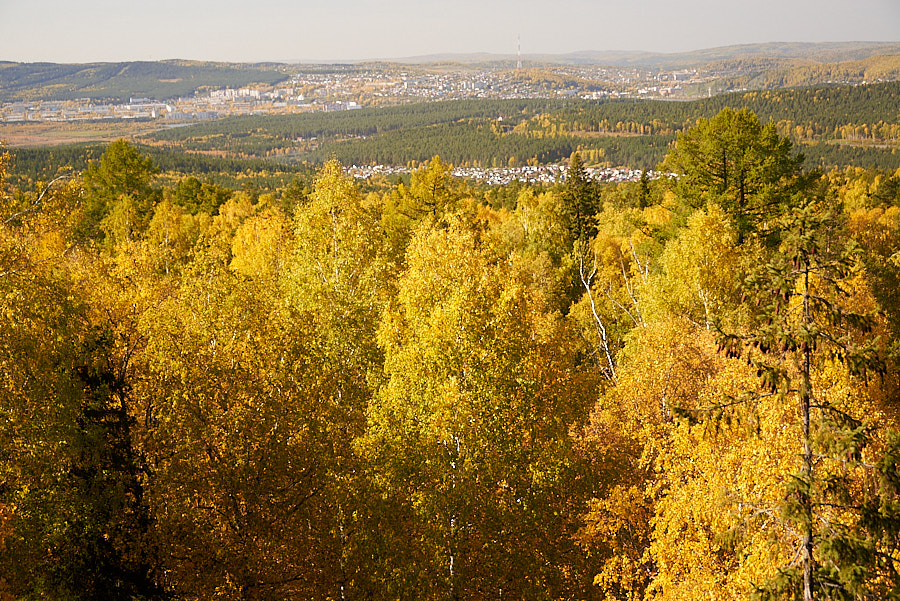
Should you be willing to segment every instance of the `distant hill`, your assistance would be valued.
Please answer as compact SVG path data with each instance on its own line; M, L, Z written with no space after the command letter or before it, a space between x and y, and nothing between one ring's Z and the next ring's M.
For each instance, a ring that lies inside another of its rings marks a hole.
M766 89L836 83L853 83L900 80L900 42L845 42L841 43L779 43L740 45L669 54L641 52L587 51L555 55L528 54L522 57L527 66L572 65L600 65L668 71L697 69L713 75L714 82L707 76L701 89L694 90L694 95L706 95L711 92L746 89ZM134 97L152 98L159 101L192 95L197 89L247 86L251 84L278 84L299 70L319 70L323 72L339 68L337 64L304 65L280 63L222 63L176 60L169 61L72 64L0 62L0 102L89 98L98 101L125 102ZM473 53L432 55L386 61L344 62L340 68L357 68L363 65L420 65L427 70L449 70L490 68L513 69L518 58L512 54Z
M836 43L775 43L731 46L668 54L620 51L586 51L563 54L527 54L522 57L526 66L568 65L600 65L612 67L667 71L696 69L711 74L719 74L715 80L709 80L695 90L694 95L707 95L707 91L767 89L813 86L827 84L852 84L900 80L900 43L858 42ZM512 68L518 58L514 55L480 54L432 55L401 59L404 63L432 66L453 64L472 67L486 64Z
M89 98L95 100L126 102L133 97L144 97L159 100L191 95L199 88L206 86L223 87L239 87L254 83L273 84L288 79L289 75L283 71L284 67L275 63L253 64L231 64L172 60L174 61L73 64L0 62L0 102L37 100L69 100L79 98Z
M668 70L698 68L715 62L764 57L783 60L799 59L822 63L827 63L860 60L878 55L900 55L900 42L839 42L835 43L771 43L727 46L679 53L658 53L634 51L582 51L563 54L523 54L523 61L545 64L584 64ZM472 53L468 54L436 54L396 59L396 62L418 64L457 62L462 64L492 62L508 63L517 59L515 54Z
M639 52L599 52L589 51L566 54L559 57L560 62L603 64L615 66L671 70L703 67L713 62L765 57L784 60L799 59L822 63L828 63L859 60L878 55L893 55L900 54L900 43L868 42L842 42L838 43L772 43L728 46L671 54Z
M733 59L708 65L704 68L712 72L729 73L740 73L740 75L724 76L708 86L713 89L745 89L749 90L805 87L829 84L857 84L900 80L900 54L885 56L874 56L859 60L829 63L822 63L800 59L785 60L766 58ZM707 86L701 86L701 92L706 90Z

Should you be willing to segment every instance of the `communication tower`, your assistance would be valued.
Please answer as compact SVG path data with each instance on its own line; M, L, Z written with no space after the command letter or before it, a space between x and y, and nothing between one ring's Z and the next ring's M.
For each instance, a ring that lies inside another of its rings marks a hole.
M516 65L517 70L522 70L521 45L521 37L519 34L517 37L517 67Z

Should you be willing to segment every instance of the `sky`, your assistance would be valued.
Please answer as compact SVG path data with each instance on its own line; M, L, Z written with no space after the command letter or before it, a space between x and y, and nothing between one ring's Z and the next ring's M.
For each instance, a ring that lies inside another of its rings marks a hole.
M477 53L515 54L519 38L523 54L552 54L591 50L619 50L673 53L728 45L773 42L900 41L900 0L442 0L103 0L0 0L0 61L69 63L180 59L244 62L273 61L279 62L387 59L449 53Z

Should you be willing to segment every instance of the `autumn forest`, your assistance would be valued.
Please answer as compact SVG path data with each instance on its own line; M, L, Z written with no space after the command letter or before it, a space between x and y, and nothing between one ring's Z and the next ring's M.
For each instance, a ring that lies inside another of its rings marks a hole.
M900 599L900 379L897 368L900 325L900 172L854 167L816 171L783 129L747 110L727 107L672 134L659 177L615 184L595 183L577 151L568 156L568 176L552 185L479 186L450 176L451 165L437 156L395 181L357 183L334 157L311 174L271 188L229 187L208 178L172 178L130 141L114 141L80 170L24 182L9 152L0 161L0 600L491 600Z

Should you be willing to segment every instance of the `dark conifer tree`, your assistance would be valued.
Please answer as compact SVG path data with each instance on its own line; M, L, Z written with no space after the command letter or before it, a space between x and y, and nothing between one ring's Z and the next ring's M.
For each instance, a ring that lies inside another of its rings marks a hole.
M571 155L563 196L564 205L570 221L570 229L574 239L591 239L598 233L594 217L597 209L598 191L596 185L586 172L580 154L576 152Z

